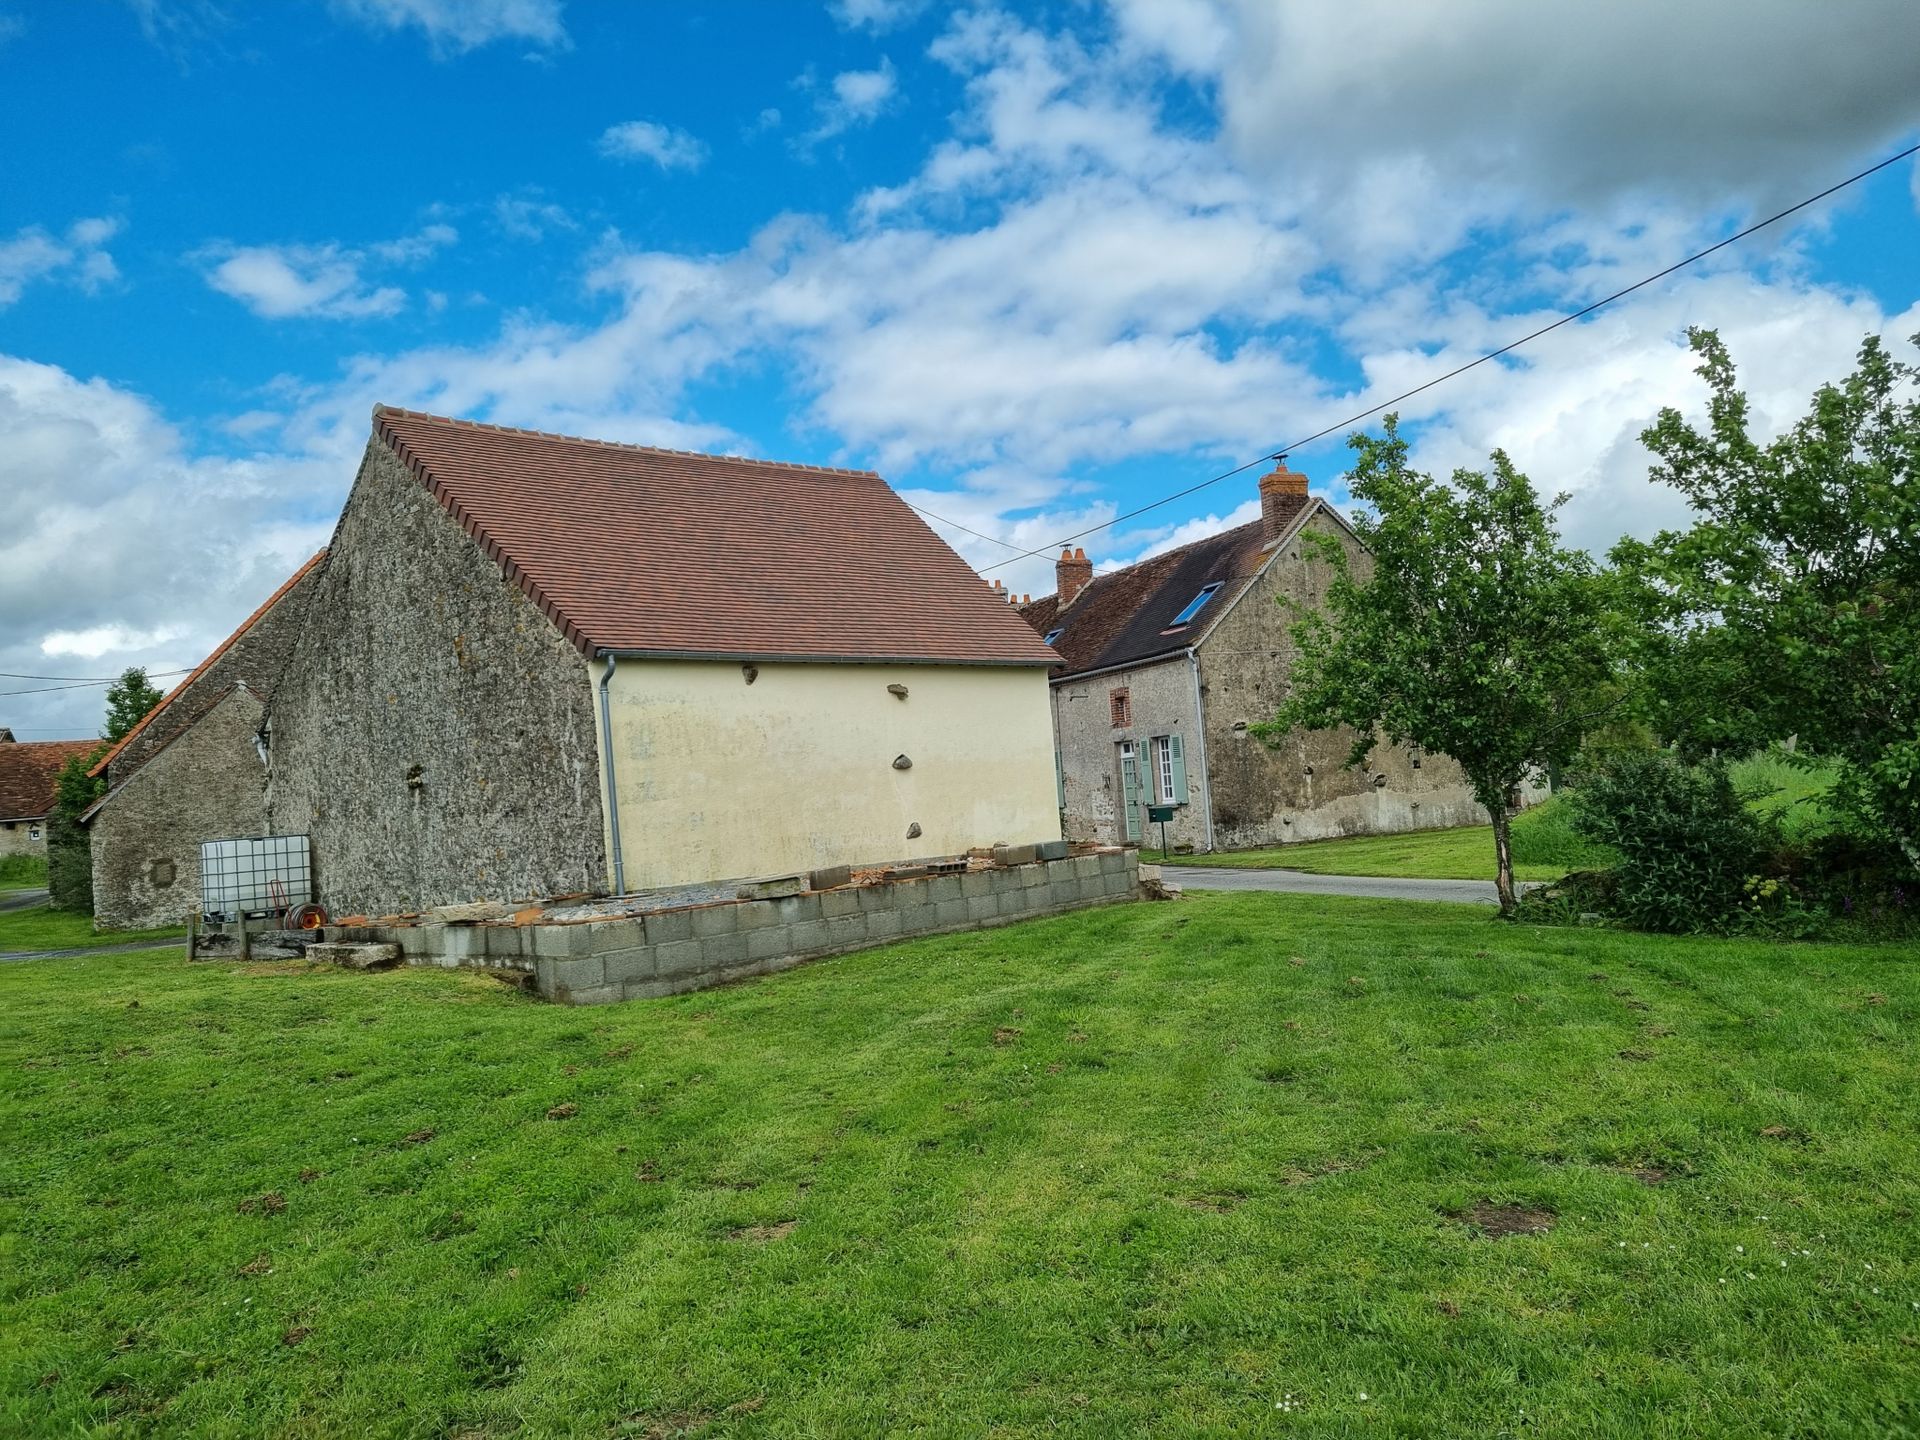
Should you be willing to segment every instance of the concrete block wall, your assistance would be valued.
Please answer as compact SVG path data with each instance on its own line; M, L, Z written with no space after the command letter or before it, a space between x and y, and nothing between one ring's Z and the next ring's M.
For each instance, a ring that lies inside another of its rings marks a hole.
M494 926L328 927L328 940L399 943L407 963L530 972L539 995L561 1004L594 1004L665 996L783 970L804 961L865 949L917 936L987 927L1138 897L1138 858L1134 851L1112 851L872 886L806 892L776 899L656 911L630 918L563 925Z

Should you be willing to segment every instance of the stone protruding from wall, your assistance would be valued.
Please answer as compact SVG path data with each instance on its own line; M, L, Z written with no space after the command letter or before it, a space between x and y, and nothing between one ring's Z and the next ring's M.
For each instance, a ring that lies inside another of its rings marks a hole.
M1093 565L1082 547L1064 547L1056 563L1056 585L1059 610L1064 611L1091 582L1093 575Z
M537 993L560 1004L593 1004L672 995L787 969L799 963L925 935L990 927L1050 914L1141 898L1137 851L1110 850L1059 859L881 884L806 892L779 898L655 911L637 917L583 923L513 926L328 927L327 941L346 944L397 943L409 964L532 973Z
M1279 540L1309 501L1308 479L1305 475L1289 470L1282 457L1277 463L1274 471L1262 477L1258 486L1261 501L1263 546L1272 546Z

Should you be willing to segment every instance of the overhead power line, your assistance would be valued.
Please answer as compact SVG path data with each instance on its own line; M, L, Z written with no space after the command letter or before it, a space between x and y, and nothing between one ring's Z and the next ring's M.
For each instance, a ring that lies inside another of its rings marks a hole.
M81 688L90 688L117 683L122 678L118 676L105 679L69 679L68 683L0 692L0 697L37 694ZM194 667L184 667L179 669L148 673L149 679L187 674ZM61 679L65 677L12 675L0 671L7 678Z
M1888 157L1665 268L1512 341L1381 402L1262 455L1038 549L1020 551L1012 557L979 570L982 576L1023 559L1048 555L1052 550L1200 491L1333 434L1497 358L1654 283L1831 196L1876 173L1920 153L1920 143ZM1004 541L995 540L1007 548L1017 548Z

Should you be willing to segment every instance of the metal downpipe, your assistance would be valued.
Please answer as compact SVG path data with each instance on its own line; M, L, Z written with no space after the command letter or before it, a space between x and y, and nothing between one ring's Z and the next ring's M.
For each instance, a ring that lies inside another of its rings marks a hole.
M616 773L611 728L609 686L617 664L617 657L609 652L605 657L606 665L599 682L599 699L601 726L600 746L607 801L607 809L610 835L614 894L626 894L618 805Z

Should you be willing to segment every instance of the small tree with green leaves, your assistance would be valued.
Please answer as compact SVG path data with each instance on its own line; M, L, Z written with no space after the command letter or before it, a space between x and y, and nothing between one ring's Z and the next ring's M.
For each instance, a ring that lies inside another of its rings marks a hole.
M1371 560L1357 568L1334 537L1310 537L1334 570L1326 612L1299 610L1290 696L1272 721L1254 728L1271 743L1292 729L1350 726L1358 733L1348 764L1361 765L1381 739L1446 754L1459 763L1493 823L1498 896L1504 914L1515 905L1509 826L1520 789L1531 777L1572 760L1587 726L1618 703L1611 662L1614 624L1606 580L1583 552L1561 548L1553 518L1560 500L1545 504L1503 453L1493 453L1491 473L1457 470L1449 485L1411 469L1395 416L1388 416L1380 439L1357 434L1348 442L1360 458L1347 480L1352 495L1366 507L1353 521Z
M79 818L106 791L106 781L87 775L107 748L122 738L165 697L148 679L143 667L128 668L107 690L102 744L89 754L69 760L57 777L54 807L48 822L48 883L50 903L57 908L89 913L93 910L92 872L89 833Z
M1864 339L1853 375L1816 393L1809 413L1770 444L1755 441L1732 361L1715 332L1694 329L1689 336L1710 392L1707 426L1700 430L1669 408L1642 437L1659 460L1651 477L1683 493L1697 517L1691 529L1618 544L1613 553L1647 622L1638 663L1647 714L1658 730L1686 751L1749 750L1796 737L1799 763L1838 765L1835 799L1850 809L1859 828L1890 843L1920 870L1920 368L1892 357L1876 335Z

